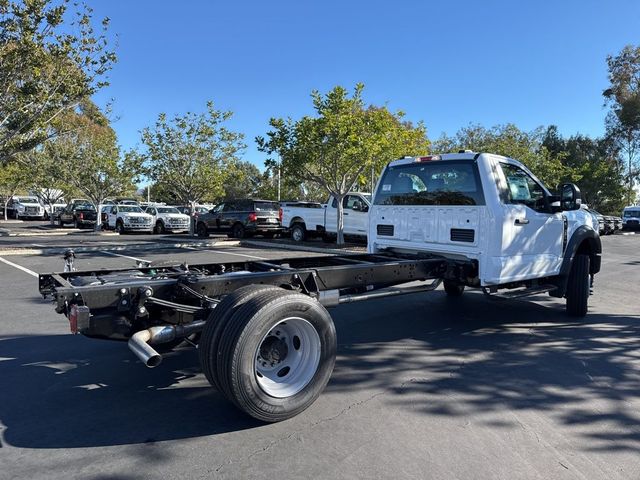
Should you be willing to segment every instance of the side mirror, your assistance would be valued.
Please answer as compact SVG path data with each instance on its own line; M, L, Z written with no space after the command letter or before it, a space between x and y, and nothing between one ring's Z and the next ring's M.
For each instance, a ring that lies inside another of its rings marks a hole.
M580 208L581 204L581 193L579 189L574 183L570 183L560 185L559 189L560 195L560 202L561 210L565 211L568 210L576 210Z

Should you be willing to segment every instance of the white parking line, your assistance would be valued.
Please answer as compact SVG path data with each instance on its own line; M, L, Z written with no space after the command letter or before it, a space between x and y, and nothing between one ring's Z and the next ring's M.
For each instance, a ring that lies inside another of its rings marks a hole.
M33 271L0 257L0 262L2 262L13 267L18 269L26 273L35 277L39 277L39 274Z
M99 253L102 253L110 255L131 259L137 261L143 262L147 262L149 260L146 260L130 256L120 254L108 251L103 251Z
M201 248L185 246L181 248L197 251L202 251L232 255L262 260L267 260L267 258L250 255L229 252L205 248Z

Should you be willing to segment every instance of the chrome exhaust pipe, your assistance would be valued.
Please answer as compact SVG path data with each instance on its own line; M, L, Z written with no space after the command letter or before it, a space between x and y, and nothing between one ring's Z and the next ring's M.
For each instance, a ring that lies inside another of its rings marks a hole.
M131 351L149 368L153 368L159 365L162 360L162 356L150 345L170 342L177 338L184 338L194 333L200 332L204 327L207 321L198 321L185 325L172 326L170 325L152 327L148 329L139 331L132 335L128 341L128 345Z

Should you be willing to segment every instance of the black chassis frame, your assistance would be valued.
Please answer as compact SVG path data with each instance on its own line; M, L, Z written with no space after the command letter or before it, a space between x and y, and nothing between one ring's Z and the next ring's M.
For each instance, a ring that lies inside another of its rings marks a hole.
M301 292L316 298L327 306L338 305L337 301L323 302L323 294L331 293L333 297L363 294L408 282L443 279L466 283L478 274L477 261L453 260L431 255L417 256L390 254L356 254L283 259L264 261L245 261L190 265L160 265L123 269L39 274L39 291L45 297L53 295L56 311L69 317L74 305L78 332L87 336L122 340L126 340L137 331L156 325L183 325L198 320L206 320L221 297L243 286L251 284L273 285Z

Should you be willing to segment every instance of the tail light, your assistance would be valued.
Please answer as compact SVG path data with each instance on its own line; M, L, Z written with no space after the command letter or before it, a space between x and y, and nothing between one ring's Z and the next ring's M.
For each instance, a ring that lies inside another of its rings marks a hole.
M78 216L78 217L81 221L83 218L83 213L79 213Z
M76 334L78 333L77 322L78 315L78 311L77 304L76 306L75 304L71 306L68 317L70 328L71 333L75 335Z
M425 162L437 160L441 160L441 159L440 155L430 155L432 156L427 156L419 157L414 161L418 162Z
M253 222L257 221L257 216L255 212L250 212L248 216L248 221Z
M279 208L278 218L279 218L280 223L282 223L283 217L283 209L281 208Z

